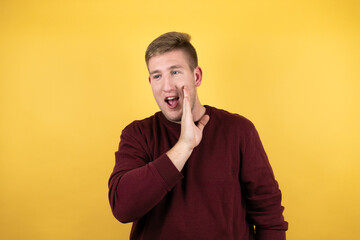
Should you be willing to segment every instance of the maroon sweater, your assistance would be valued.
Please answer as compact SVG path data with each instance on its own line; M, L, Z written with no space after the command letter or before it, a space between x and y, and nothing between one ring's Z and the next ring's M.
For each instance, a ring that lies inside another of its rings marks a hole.
M206 106L206 113L210 116L210 120L204 129L202 141L194 150L180 173L165 153L176 143L180 135L181 125L168 121L161 112L141 121L134 121L123 130L118 150L115 154L116 162L114 169L109 181L109 200L114 215L121 223L134 222L132 228L130 239L168 240L205 239L247 240L251 239L264 240L284 240L287 226L282 214L281 193L254 125L244 117L211 107Z

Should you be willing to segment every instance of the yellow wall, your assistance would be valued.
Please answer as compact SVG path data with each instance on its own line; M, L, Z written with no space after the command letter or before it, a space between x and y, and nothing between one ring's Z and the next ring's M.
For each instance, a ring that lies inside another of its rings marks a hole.
M328 240L355 239L359 235L360 203L360 30L359 1L352 0L324 1L193 1L125 1L25 1L1 0L0 5L0 231L0 239L12 240L17 239L128 239L130 224L122 224L113 219L107 199L107 181L112 169L121 130L133 120L146 117L158 110L147 81L147 73L144 61L144 52L149 42L162 33L173 30L189 32L192 36L204 74L203 84L198 91L203 103L211 105L244 115L253 121L258 129L283 193L283 202L286 208L285 217L289 222L288 240L321 239Z

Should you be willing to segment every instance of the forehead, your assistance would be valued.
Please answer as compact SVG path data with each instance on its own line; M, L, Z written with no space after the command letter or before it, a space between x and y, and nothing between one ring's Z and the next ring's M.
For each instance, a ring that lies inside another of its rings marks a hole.
M149 59L148 66L149 72L156 71L154 70L160 71L165 70L174 65L181 66L185 68L189 67L188 66L188 60L186 55L183 50L173 50L171 51L165 52L165 53L154 56Z

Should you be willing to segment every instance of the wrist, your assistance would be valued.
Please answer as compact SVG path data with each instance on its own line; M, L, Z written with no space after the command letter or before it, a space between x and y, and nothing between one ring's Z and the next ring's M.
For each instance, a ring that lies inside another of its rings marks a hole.
M189 148L187 144L180 141L179 141L166 153L169 158L173 163L179 171L181 171L185 163L190 156L192 152L192 148Z
M181 137L176 144L173 146L175 147L179 150L178 151L184 152L184 153L188 152L189 154L190 155L194 148L193 146L185 141L181 140Z

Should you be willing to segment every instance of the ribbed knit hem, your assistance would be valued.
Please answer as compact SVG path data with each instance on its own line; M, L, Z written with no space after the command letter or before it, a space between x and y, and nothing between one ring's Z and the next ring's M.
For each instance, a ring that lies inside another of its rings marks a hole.
M166 154L165 153L162 155L154 161L149 164L153 165L163 179L166 184L168 189L167 190L169 191L175 186L177 182L183 178L183 175L178 170Z
M285 240L286 238L286 236L285 231L277 230L257 230L256 233L256 240Z

